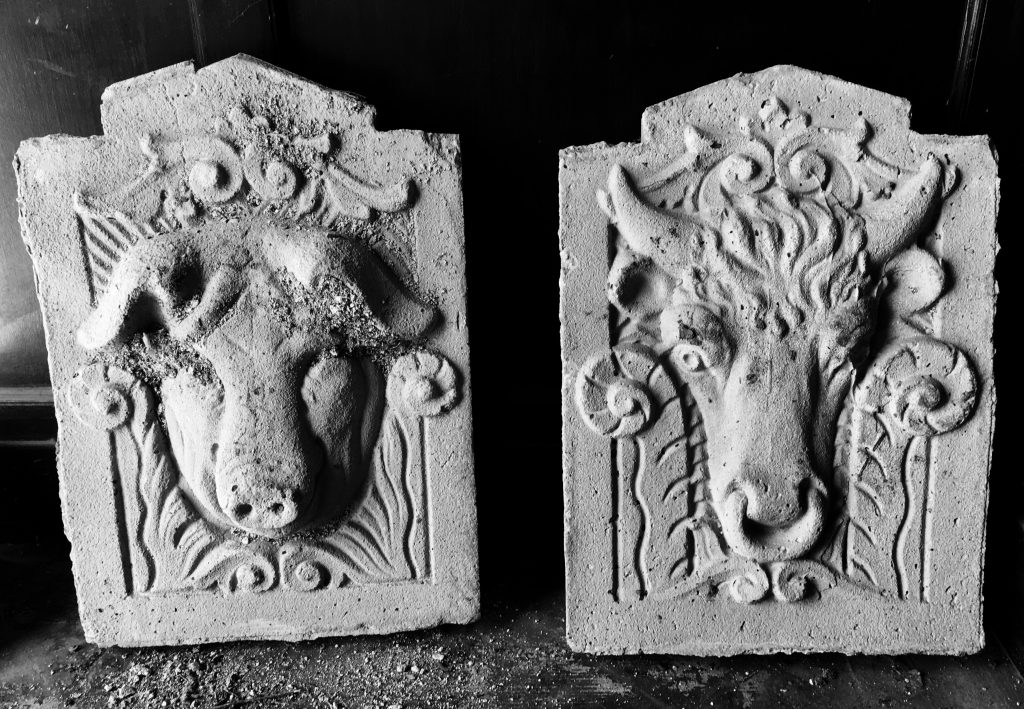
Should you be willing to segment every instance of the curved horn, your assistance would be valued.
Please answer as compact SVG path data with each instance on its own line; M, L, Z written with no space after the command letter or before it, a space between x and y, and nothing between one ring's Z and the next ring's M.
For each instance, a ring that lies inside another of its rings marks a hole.
M888 199L874 210L862 212L868 239L867 250L873 261L881 267L898 253L909 246L933 216L940 203L943 184L943 166L934 154L928 154L916 175L911 178Z
M678 274L693 261L694 246L701 226L697 221L684 216L671 215L649 206L638 197L624 168L617 164L612 167L608 181L608 193L599 192L599 197L605 210L624 238L631 249L654 260L657 265L672 274Z

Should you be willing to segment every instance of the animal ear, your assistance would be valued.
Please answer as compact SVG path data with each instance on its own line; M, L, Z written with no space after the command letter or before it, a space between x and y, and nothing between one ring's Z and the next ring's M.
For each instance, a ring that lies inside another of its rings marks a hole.
M183 235L144 239L132 247L112 271L107 287L94 310L77 331L78 340L86 348L92 350L125 342L135 333L156 325L166 326L173 338L180 339L196 336L212 327L236 299L243 285L237 269L224 264L207 280L199 265L187 257L189 238ZM195 300L199 302L184 317L180 316L183 304Z
M399 337L412 338L423 336L437 324L438 312L434 306L422 301L407 290L394 273L369 247L352 238L333 236L318 240L305 239L292 242L287 255L287 268L304 285L315 290L328 279L339 279L358 293L374 315Z
M915 246L898 253L886 264L884 273L888 289L886 301L893 312L902 317L908 317L914 314L928 309L939 299L945 287L945 272L941 262L934 256L923 249Z
M169 297L155 281L153 270L136 254L130 253L113 270L106 289L94 310L78 329L76 338L85 349L93 350L124 342L145 325L162 308L158 305L154 307L154 302L166 301Z
M421 301L407 291L394 274L375 254L367 250L360 259L360 266L351 274L350 283L356 287L373 313L398 335L404 338L413 338L422 336L431 330L436 323L438 316L437 308Z
M617 307L637 320L645 320L661 312L670 297L674 284L673 278L650 259L645 257L637 257L629 248L620 248L609 271L607 284L608 298Z

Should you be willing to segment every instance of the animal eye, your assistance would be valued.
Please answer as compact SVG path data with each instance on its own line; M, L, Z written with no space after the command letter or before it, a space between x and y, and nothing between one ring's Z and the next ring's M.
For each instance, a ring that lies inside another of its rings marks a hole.
M681 371L694 373L718 366L728 359L730 352L730 347L719 319L705 308L697 306L685 306L678 308L670 308L663 311L660 323L662 340L667 344L674 345L669 357Z
M702 348L692 344L681 344L672 349L670 356L672 360L681 370L694 373L702 371L708 368L710 364L707 354Z

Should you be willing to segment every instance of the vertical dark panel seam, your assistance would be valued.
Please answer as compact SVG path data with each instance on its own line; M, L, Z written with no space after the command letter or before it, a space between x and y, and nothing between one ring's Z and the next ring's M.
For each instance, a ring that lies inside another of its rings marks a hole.
M206 42L204 29L202 25L201 10L199 4L202 0L187 0L195 63L199 69L207 64Z
M987 0L966 0L958 54L947 105L951 114L952 130L959 131L964 123L971 101L984 24L987 8Z
M277 0L267 0L267 16L269 20L273 50L277 58L281 55L284 49L284 45L288 38L289 34L289 19L287 13L287 6Z

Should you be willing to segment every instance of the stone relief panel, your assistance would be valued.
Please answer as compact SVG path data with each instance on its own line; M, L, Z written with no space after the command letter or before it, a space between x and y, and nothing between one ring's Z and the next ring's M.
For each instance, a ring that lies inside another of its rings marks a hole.
M461 257L461 216L446 208L455 195L435 195L438 176L456 170L457 147L446 137L399 132L388 152L368 143L388 137L373 130L367 107L342 94L321 89L242 56L182 77L176 68L149 76L169 92L181 78L191 79L185 94L215 94L219 81L232 81L235 95L205 97L210 120L199 125L156 125L140 131L109 175L62 175L76 243L60 245L80 262L81 317L51 317L51 327L69 327L72 342L50 346L55 360L70 360L57 399L107 455L124 592L129 598L266 597L270 616L293 594L359 593L359 587L422 588L420 600L380 598L380 612L399 616L378 626L360 617L342 626L311 616L284 637L416 628L426 607L438 622L471 620L477 602L471 592L460 607L444 607L445 587L475 585L475 528L454 535L455 548L436 549L437 535L454 532L435 520L436 499L473 503L471 479L434 480L435 454L462 446L461 460L468 464L468 411L446 421L453 409L465 408L465 330L461 323L462 270L435 279L419 262L432 248ZM29 166L50 170L59 150L34 154L31 145L20 158L23 194L31 190ZM127 87L105 111L106 126L150 88ZM313 112L328 94L349 104L320 116ZM438 579L435 554L456 558ZM279 96L307 105L306 111L281 107ZM287 84L262 93L260 80ZM23 196L23 220L35 217ZM128 642L150 642L149 633L139 633ZM251 83L236 80L237 72L251 73ZM403 605L414 606L409 619L402 619ZM41 282L50 276L36 259ZM208 639L186 629L181 637ZM62 455L65 469L77 462Z
M574 419L609 445L608 546L605 578L578 578L578 584L603 585L613 604L657 604L659 617L703 603L735 604L768 614L770 604L794 604L798 625L813 634L842 626L819 615L850 602L887 613L890 602L934 603L935 555L967 553L980 568L981 544L966 548L935 533L936 498L952 483L932 452L948 434L970 425L990 385L974 363L990 357L991 301L956 306L978 318L978 328L949 336L943 323L948 299L965 277L991 282L993 202L961 208L990 209L986 231L963 234L948 203L965 179L994 193L994 172L987 148L960 161L942 144L884 149L901 129L906 142L905 117L885 115L882 96L852 87L802 70L781 68L717 84L649 110L640 149L588 148L563 151L563 184L605 174L590 195L594 207L563 198L563 341L567 441L583 435ZM663 630L656 622L619 642L638 641L641 648L703 651L720 639L721 628L688 634ZM858 639L834 646L764 630L760 637L731 636L716 652L859 648ZM607 319L593 323L573 317L585 292L573 271L600 268L603 260ZM598 514L567 492L567 558L570 576L578 571L572 516ZM587 616L576 625L580 645L593 641L598 651L617 651L615 642L591 640L608 630ZM971 264L943 258L950 239L977 239L982 245ZM987 454L971 472L980 528L984 513ZM587 353L575 346L585 329L604 327L606 343ZM607 238L606 257L581 263L582 240ZM975 431L987 452L990 403ZM566 468L567 488L581 484L577 466ZM594 588L579 592L582 598L601 597ZM745 618L748 610L716 610ZM917 649L943 650L922 640ZM602 215L578 218L587 208Z

